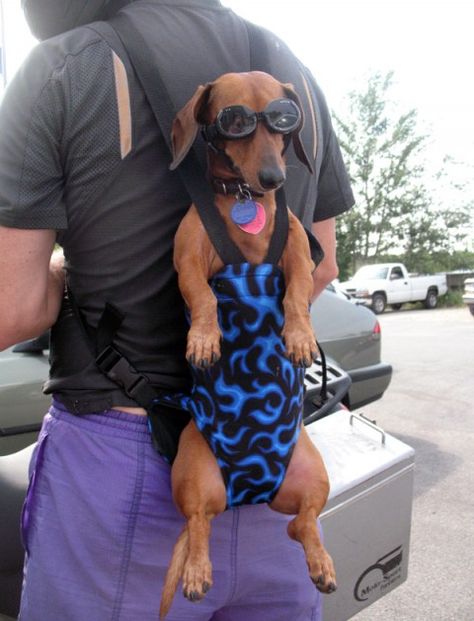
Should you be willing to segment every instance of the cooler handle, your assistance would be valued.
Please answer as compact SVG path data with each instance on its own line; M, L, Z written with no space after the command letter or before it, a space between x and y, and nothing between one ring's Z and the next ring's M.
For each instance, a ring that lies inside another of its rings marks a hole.
M386 437L385 432L372 421L362 414L356 414L352 413L350 417L350 425L353 426L353 419L357 420L368 426L381 434L382 439L381 440L382 445L385 445Z

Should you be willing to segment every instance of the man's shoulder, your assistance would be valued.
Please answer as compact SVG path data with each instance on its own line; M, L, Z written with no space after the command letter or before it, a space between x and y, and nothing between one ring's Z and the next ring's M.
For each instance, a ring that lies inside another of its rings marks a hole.
M98 63L110 56L110 46L91 26L83 26L46 40L37 45L26 60L22 69L27 79L34 77L36 82L43 80L53 79L61 75L63 69L72 63L76 64L87 63L92 55Z

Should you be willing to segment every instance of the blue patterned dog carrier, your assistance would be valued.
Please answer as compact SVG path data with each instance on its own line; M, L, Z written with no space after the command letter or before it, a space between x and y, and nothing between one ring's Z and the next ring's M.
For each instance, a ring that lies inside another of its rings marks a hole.
M282 305L284 289L284 276L277 266L267 263L256 265L243 263L226 266L213 277L210 283L218 301L218 319L223 336L220 360L208 369L193 368L194 387L191 396L182 398L181 404L190 411L197 425L216 457L226 485L228 507L272 501L283 481L300 429L302 418L304 368L295 368L287 358L281 335L284 319Z

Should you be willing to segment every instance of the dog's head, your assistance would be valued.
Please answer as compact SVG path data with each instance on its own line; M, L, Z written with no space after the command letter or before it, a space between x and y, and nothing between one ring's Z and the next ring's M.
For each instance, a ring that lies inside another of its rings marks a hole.
M232 171L237 172L253 189L264 192L278 187L285 181L285 166L284 151L291 139L297 156L312 174L312 166L306 154L300 138L300 132L304 123L302 107L298 96L292 85L281 83L268 74L261 72L225 74L213 82L199 87L193 96L177 115L174 121L172 131L173 161L170 167L172 171L182 162L192 145L200 128L204 128L208 141L218 155L212 159L212 167L221 169L233 166ZM230 120L224 114L234 114L232 131L238 136L223 133L222 126ZM247 129L255 128L247 135L240 137L239 132L243 128L239 123L243 120ZM242 111L243 119L234 113L238 106ZM275 117L282 126L273 123ZM216 176L220 170L212 170Z

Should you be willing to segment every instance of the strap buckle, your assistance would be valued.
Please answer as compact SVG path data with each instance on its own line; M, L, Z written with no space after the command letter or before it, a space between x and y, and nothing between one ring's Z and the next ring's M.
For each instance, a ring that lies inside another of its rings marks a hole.
M126 395L141 405L142 405L140 395L145 387L148 390L151 386L148 378L137 370L133 366L114 346L109 345L96 357L96 364L105 375L112 381L120 386L124 391Z

